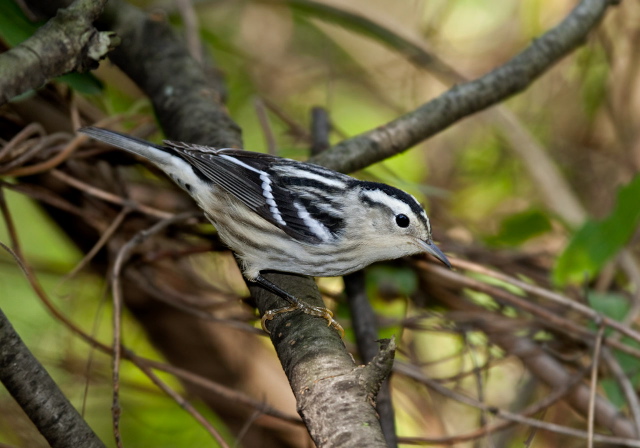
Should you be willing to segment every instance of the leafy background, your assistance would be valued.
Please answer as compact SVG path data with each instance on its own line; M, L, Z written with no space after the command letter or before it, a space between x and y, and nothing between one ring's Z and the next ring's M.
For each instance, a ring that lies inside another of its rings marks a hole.
M455 257L481 253L489 263L495 257L538 260L558 290L578 292L594 309L619 320L628 314L637 286L612 269L614 260L623 247L637 254L637 230L640 217L640 149L637 124L639 106L638 61L640 3L623 1L583 47L571 54L527 90L504 104L553 160L588 214L583 224L570 223L550 209L498 120L489 113L476 114L407 152L355 174L360 178L378 180L407 190L425 204L442 247ZM391 32L388 36L364 23L304 1L272 2L203 1L196 4L203 46L226 77L229 113L242 128L246 149L267 151L263 114L279 155L303 160L308 154L307 132L312 106L325 107L335 126L332 143L383 124L438 95L453 84L412 63L392 48L394 34L416 42L471 79L505 62L568 13L576 2L564 0L502 0L497 8L496 2L476 0L419 0L408 2L361 0L330 3L338 9L372 19ZM0 256L0 305L30 348L105 442L111 443L109 357L87 348L46 312L11 259L4 252ZM49 294L74 321L103 341L111 338L109 294L104 278L85 270L71 279L65 277L83 256L31 200L7 190L6 196L26 255ZM484 375L486 402L509 408L531 380L517 360L503 357L479 332L460 334L446 331L446 319L432 318L432 331L404 333L418 347L428 375L443 379L495 359ZM122 374L123 437L129 446L214 446L206 432L137 370L125 364ZM479 412L451 401L443 401L399 377L393 382L399 434L407 436L466 433L477 426ZM104 61L92 75L68 75L57 81L60 89L70 89L109 115L124 114L130 127L153 115L148 101L115 67ZM391 320L416 311L407 299L418 291L418 280L407 267L380 265L367 270L367 290L377 313ZM0 442L16 446L46 446L4 390L0 394ZM11 0L0 0L0 36L9 47L17 44L37 29ZM141 355L159 358L134 319L127 315L124 331L128 345ZM179 31L184 28L173 2L138 2L142 6L156 12L162 10ZM608 398L622 408L625 404L614 382L604 378L601 385ZM559 404L544 418L568 424L577 418ZM342 291L341 279L321 279L320 286L334 295ZM619 356L638 388L637 359ZM520 446L528 431L521 429L504 440L502 446ZM530 446L557 446L554 437L540 434ZM492 299L476 292L471 298L484 307L494 307ZM215 263L210 257L197 256L202 272ZM459 389L473 391L473 377L458 381ZM401 331L392 323L380 331L383 338ZM235 273L229 289L242 292L244 287ZM202 405L198 408L213 421L217 419ZM7 230L1 227L0 241L8 242ZM338 315L346 318L346 307L339 304ZM163 377L179 390L178 381ZM432 312L446 311L432 303Z

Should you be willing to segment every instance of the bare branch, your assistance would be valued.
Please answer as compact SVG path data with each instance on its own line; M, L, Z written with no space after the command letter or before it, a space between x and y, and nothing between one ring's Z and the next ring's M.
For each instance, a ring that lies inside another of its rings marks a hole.
M57 448L76 446L103 448L104 445L60 390L44 368L31 353L0 308L0 380L52 447ZM15 247L15 252L0 241L0 246L19 260L21 251L17 241L12 217L6 204L3 192L0 188L0 209L8 228Z
M68 8L59 10L58 14L26 41L11 50L0 55L0 105L5 103L15 96L43 85L52 78L73 71L83 72L96 67L98 63L119 41L112 32L97 32L92 23L101 12L107 0L78 0Z
M60 390L44 368L31 353L12 326L4 313L0 309L0 380L52 447L57 448L71 447L104 448L103 444ZM5 248L4 244L0 243Z
M617 3L610 0L583 0L561 23L537 39L526 49L505 64L482 77L475 80L457 85L438 97L415 110L373 130L342 142L312 159L313 162L342 172L353 172L404 151L443 130L463 118L500 102L524 90L541 75L568 53L583 43L591 30L596 27L609 7Z

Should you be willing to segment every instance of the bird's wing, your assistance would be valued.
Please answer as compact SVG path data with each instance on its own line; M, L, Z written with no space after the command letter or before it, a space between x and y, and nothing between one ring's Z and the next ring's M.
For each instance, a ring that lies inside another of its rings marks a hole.
M273 163L283 159L264 154L232 149L219 149L177 142L165 141L164 144L180 154L188 162L214 183L227 191L260 216L296 240L311 244L320 244L326 240L309 226L309 220L304 217L296 207L294 195L285 186L280 184L269 168Z

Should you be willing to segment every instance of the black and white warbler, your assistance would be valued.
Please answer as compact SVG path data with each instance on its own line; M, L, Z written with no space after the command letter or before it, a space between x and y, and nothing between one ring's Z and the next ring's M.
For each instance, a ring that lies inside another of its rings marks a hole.
M413 196L385 184L362 181L317 165L238 149L219 149L193 144L167 141L161 146L112 131L87 126L79 131L99 140L150 160L193 197L216 228L222 241L237 254L246 278L257 283L290 302L291 307L269 312L263 317L262 326L277 313L299 309L309 314L326 318L332 326L341 331L328 309L309 306L263 277L260 272L270 270L314 276L341 276L363 268L376 261L393 259L424 252L429 253L448 266L448 258L433 244L429 220L423 208Z

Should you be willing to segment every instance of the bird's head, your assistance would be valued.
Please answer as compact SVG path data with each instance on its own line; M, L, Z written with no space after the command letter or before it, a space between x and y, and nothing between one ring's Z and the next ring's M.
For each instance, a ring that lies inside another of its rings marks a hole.
M362 213L366 216L352 216L352 219L365 220L367 224L358 226L363 233L358 237L367 240L366 244L374 257L379 260L390 259L426 252L433 256L447 266L451 267L449 260L437 246L432 241L430 222L423 208L413 196L393 187L384 184L369 182L360 182L357 192L362 208L356 214Z

